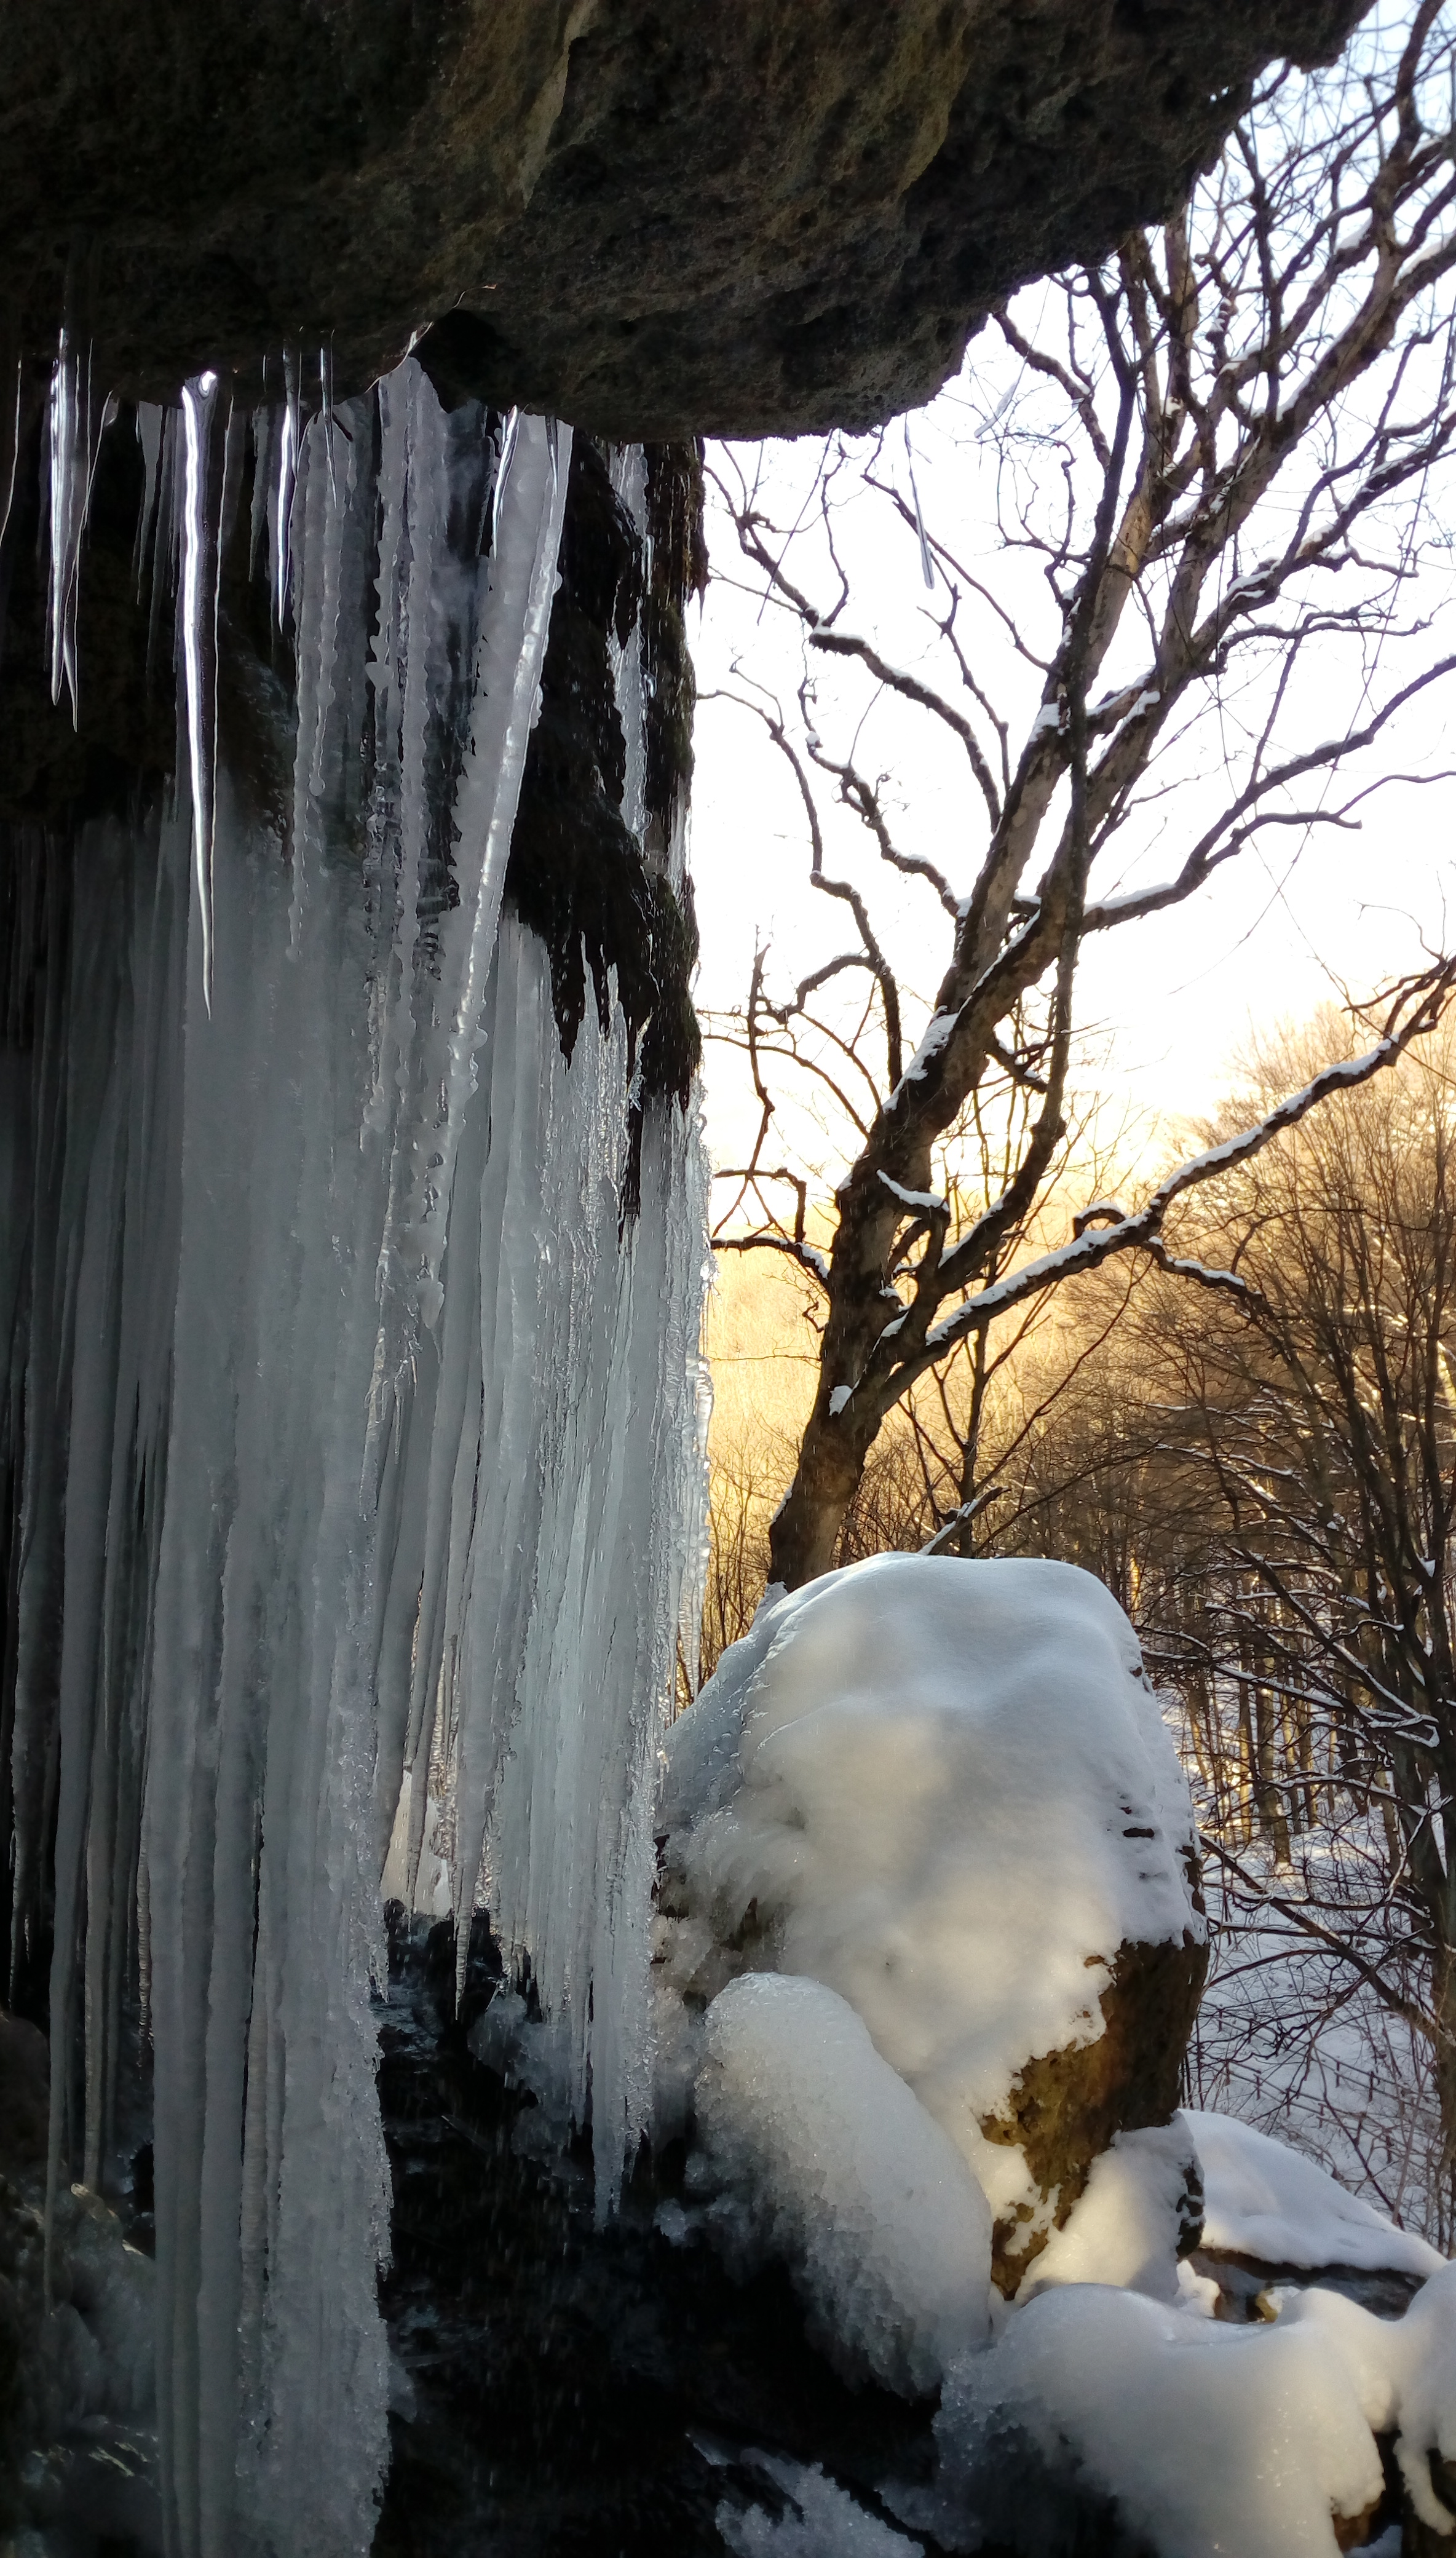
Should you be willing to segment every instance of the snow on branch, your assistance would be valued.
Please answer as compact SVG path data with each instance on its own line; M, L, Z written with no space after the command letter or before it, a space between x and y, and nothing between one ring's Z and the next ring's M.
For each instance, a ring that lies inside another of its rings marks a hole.
M1258 1122L1181 1164L1157 1188L1142 1208L1109 1224L1088 1225L1068 1243L1025 1264L963 1302L927 1334L922 1350L906 1360L896 1379L897 1392L911 1375L934 1363L961 1340L1042 1291L1120 1252L1136 1248L1148 1250L1168 1268L1256 1304L1256 1293L1234 1272L1219 1272L1168 1254L1160 1230L1169 1209L1182 1194L1248 1160L1333 1093L1355 1089L1397 1061L1411 1041L1434 1028L1456 987L1456 957L1446 957L1395 990L1383 1037L1358 1058L1330 1065Z
M959 1504L956 1508L918 1550L927 1555L943 1554L962 1526L970 1522L993 1501L1003 1496L1004 1487L991 1485L983 1488L971 1498Z

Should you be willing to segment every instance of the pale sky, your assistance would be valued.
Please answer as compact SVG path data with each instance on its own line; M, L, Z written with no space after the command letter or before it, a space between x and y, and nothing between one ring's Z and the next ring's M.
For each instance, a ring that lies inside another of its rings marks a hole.
M1228 1061L1258 1023L1299 1018L1346 990L1362 998L1447 938L1456 787L1395 787L1364 808L1360 833L1319 832L1292 853L1288 835L1267 835L1183 908L1095 938L1082 965L1079 1022L1106 1033L1099 1084L1142 1112L1197 1118L1228 1088ZM709 519L715 578L689 632L699 681L691 859L703 941L697 1000L710 1012L744 1000L756 935L773 940L786 977L797 977L846 939L842 924L806 887L807 847L802 810L785 767L756 720L713 694L748 677L792 698L802 662L798 624L734 587L744 573L729 526ZM944 757L923 716L891 700L862 753L891 775L904 811L903 842L938 859L959 894L967 886L986 823L960 761ZM926 604L915 538L879 506L848 505L842 541L854 592L845 627L870 632L893 662L909 666L923 650ZM954 385L913 421L917 481L926 521L1004 576L974 459L965 461L965 395ZM856 864L902 975L928 998L945 963L946 922L933 896L862 857L858 830L847 823L833 868ZM1378 750L1386 769L1430 771L1456 762L1456 692L1450 682L1423 697ZM708 1134L716 1163L740 1160L756 1115L742 1060L714 1044L707 1051ZM1293 706L1299 738L1308 743L1353 722L1357 701L1333 663ZM1167 818L1164 840L1130 844L1127 878L1166 877L1198 829L1198 782ZM807 445L769 449L769 502L788 521L809 466ZM1456 648L1450 562L1424 580L1419 601L1439 626L1422 644L1432 656ZM1005 650L988 656L1017 740L1038 681ZM903 467L897 429L882 467ZM1400 679L1382 665L1375 697ZM984 338L972 345L971 363L990 361ZM1046 611L1040 585L1026 606Z

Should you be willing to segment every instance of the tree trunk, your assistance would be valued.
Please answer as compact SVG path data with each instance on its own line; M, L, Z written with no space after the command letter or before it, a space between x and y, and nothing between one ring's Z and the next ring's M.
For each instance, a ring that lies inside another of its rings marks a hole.
M1456 1953L1442 1945L1436 1953L1433 2006L1436 2028L1435 2073L1441 2135L1441 2147L1438 2244L1448 2252L1456 2238Z
M770 1582L793 1591L833 1567L840 1529L863 1475L867 1451L827 1409L823 1388L804 1432L794 1479L770 1529Z

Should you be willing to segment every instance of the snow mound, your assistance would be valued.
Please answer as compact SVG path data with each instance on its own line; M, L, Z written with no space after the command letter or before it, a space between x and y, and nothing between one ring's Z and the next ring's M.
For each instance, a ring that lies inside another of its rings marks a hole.
M1447 2265L1423 2287L1401 2321L1383 2321L1344 2297L1315 2288L1279 2298L1279 2326L1316 2333L1339 2356L1371 2429L1377 2433L1395 2432L1397 2460L1417 2514L1437 2534L1450 2535L1453 2519L1432 2491L1430 2455L1456 2460L1456 2266Z
M1084 2284L1116 2285L1168 2302L1179 2299L1179 2246L1192 2244L1197 2224L1197 2165L1185 2116L1170 2125L1116 2133L1107 2149L1093 2161L1087 2185L1063 2227L1053 2231L1018 2298L1026 2299L1048 2285Z
M857 2015L837 1994L808 1979L757 1974L728 1985L709 2011L696 2095L700 2140L691 2168L693 2192L714 2194L707 2221L729 2261L746 2270L772 2256L785 2261L807 2308L809 2336L841 2369L915 2395L935 2390L952 2359L986 2335L991 2229L986 2198L955 2148L878 2052Z
M1034 2196L1020 2151L981 2137L1028 2058L1094 2043L1104 2030L1098 2002L1119 1945L1203 1938L1192 1897L1193 1843L1188 1791L1126 1618L1100 1582L1073 1567L1045 1561L877 1556L764 1607L747 1638L731 1648L669 1739L662 1807L669 1836L661 1971L669 1988L706 2000L743 1969L801 1974L836 1990L981 2179L998 2213Z
M1433 2494L1429 2456L1433 2453L1448 2463L1456 2460L1456 2266L1447 2266L1427 2283L1397 2327L1405 2350L1397 2375L1399 2430L1396 2452L1411 2499L1421 2519L1437 2533L1451 2533L1451 2517Z
M1016 2449L1030 2443L1056 2478L1071 2460L1080 2485L1115 2501L1122 2523L1164 2558L1294 2558L1294 2552L1336 2558L1332 2512L1347 2520L1370 2512L1383 2491L1381 2458L1344 2350L1315 2321L1248 2328L1222 2325L1128 2292L1091 2284L1042 2292L1012 2318L994 2349L967 2356L949 2377L937 2424L942 2493L959 2518L982 2498L985 2482L1017 2471ZM1018 2509L993 2518L1018 2549L1041 2547L1033 2498L1022 2493Z
M1204 2245L1210 2249L1244 2255L1269 2263L1310 2269L1329 2266L1401 2271L1424 2276L1438 2272L1447 2261L1421 2237L1396 2227L1370 2204L1347 2192L1313 2160L1231 2116L1190 2109L1185 2115L1203 2171L1205 2194Z
M1397 2459L1415 2509L1434 2532L1449 2535L1452 2520L1433 2493L1428 2456L1456 2457L1456 2265L1433 2275L1400 2321L1383 2320L1342 2295L1314 2288L1276 2295L1276 2324L1228 2326L1129 2292L1085 2283L1042 2292L1012 2316L992 2349L966 2355L948 2376L936 2429L940 2459L935 2521L957 2547L966 2523L1021 2550L1041 2549L1044 2518L1026 2485L1025 2446L1042 2456L1050 2503L1072 2483L1113 2501L1123 2524L1163 2558L1289 2558L1297 2551L1335 2558L1336 2525L1371 2516L1383 2488L1378 2434L1395 2434Z

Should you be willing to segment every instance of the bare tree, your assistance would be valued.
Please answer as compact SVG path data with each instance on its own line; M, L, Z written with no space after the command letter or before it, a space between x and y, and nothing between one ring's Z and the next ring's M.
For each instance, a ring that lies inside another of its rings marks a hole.
M1108 264L1062 278L1032 335L1011 307L997 316L1014 387L979 430L993 438L1004 578L964 561L923 520L912 473L896 473L884 438L863 464L841 441L824 448L808 521L780 525L730 453L716 480L758 591L799 626L803 670L789 704L744 679L735 689L786 762L804 814L812 886L846 915L849 940L777 995L761 951L743 1013L719 1028L744 1046L760 1106L758 1133L718 1223L718 1244L787 1251L810 1274L823 1302L818 1390L772 1537L772 1578L795 1587L829 1566L885 1417L954 1352L1076 1272L1130 1251L1227 1293L1243 1282L1169 1245L1172 1211L1219 1166L1185 1163L1133 1210L1095 1201L1059 1244L1047 1232L1048 1186L1068 1160L1077 966L1090 940L1181 904L1269 833L1349 826L1385 772L1383 743L1401 710L1456 666L1425 640L1405 595L1435 523L1431 490L1456 434L1448 278L1456 261L1456 140L1451 121L1452 35L1434 0L1421 0L1395 38L1367 33L1339 72L1274 80L1161 233L1133 232ZM920 556L933 594L922 662L901 668L855 626L836 528L845 476L858 470ZM892 696L960 759L967 867L901 842L895 786L859 758L863 712ZM1392 988L1370 1051L1316 1073L1226 1147L1220 1162L1249 1159L1326 1095L1378 1072L1438 1018L1452 988L1451 962ZM913 1050L909 1000L859 870L830 868L830 835L849 818L881 879L913 882L946 936L945 972ZM773 1125L790 1069L812 1079L855 1148L820 1233L806 1169L784 1156ZM1309 740L1307 667L1353 652L1353 713L1335 737ZM1113 862L1156 823L1179 847L1161 882L1118 894ZM1004 1166L994 1187L962 1178L958 1144L971 1124L1001 1131ZM853 691L831 738L820 679L830 662ZM1048 630L1027 607L1027 562L1039 570ZM1008 706L1030 672L1037 698L1018 728Z
M1110 1269L1065 1295L1057 1336L1015 1380L1042 1425L997 1460L1001 1497L980 1538L997 1551L1052 1552L1097 1571L1128 1607L1163 1690L1177 1695L1205 1844L1217 1951L1195 2062L1195 2092L1279 2127L1285 2112L1382 2200L1447 2245L1456 2222L1456 1052L1449 1029L1199 1188L1185 1240L1243 1279L1245 1294L1209 1303L1154 1270L1120 1290ZM1335 1049L1361 1050L1363 1026L1330 1014L1303 1032L1270 1038L1249 1065L1246 1089L1207 1132L1210 1153Z

